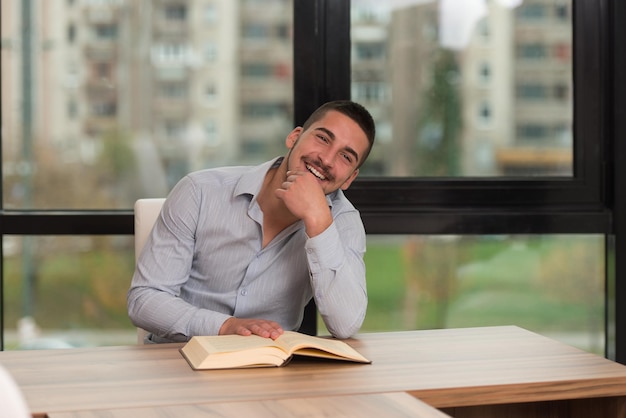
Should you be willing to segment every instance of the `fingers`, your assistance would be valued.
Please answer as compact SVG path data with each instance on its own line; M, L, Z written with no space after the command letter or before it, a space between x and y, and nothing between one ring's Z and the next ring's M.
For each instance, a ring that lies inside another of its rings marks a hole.
M282 184L281 187L285 190L287 190L290 186L292 184L296 181L298 177L302 176L304 173L292 171L287 171L285 180Z
M276 339L285 332L280 325L273 321L258 319L242 319L233 317L228 319L222 326L219 333L220 335L231 334L236 334L245 336L254 335L258 335L262 337Z
M271 326L266 323L261 325L257 324L253 324L248 327L242 327L240 330L240 335L249 335L254 334L265 338L269 338L276 339L284 332L281 327L277 324Z

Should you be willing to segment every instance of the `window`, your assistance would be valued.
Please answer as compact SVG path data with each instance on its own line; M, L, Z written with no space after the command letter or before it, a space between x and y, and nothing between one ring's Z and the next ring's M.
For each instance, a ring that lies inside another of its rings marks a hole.
M219 15L217 6L214 4L207 4L204 8L204 19L205 23L210 25L215 24L219 21Z
M188 45L180 44L157 44L152 49L151 54L152 52L153 61L158 64L169 64L184 65L192 62L193 53L191 49Z
M242 77L259 77L266 78L273 73L272 63L251 63L249 64L242 64Z
M479 108L478 118L478 122L479 126L486 128L490 126L492 118L492 110L491 106L489 102L482 102Z
M218 97L218 89L216 85L214 84L210 84L205 86L204 95L205 103L212 104L213 104L217 101Z
M355 46L357 54L357 59L362 60L379 59L383 58L384 52L385 54L385 49L383 45L379 43L360 43Z
M517 89L517 94L519 98L524 99L544 99L547 97L546 86L540 84L536 84L532 83L532 84L525 83L519 85Z
M534 43L528 44L521 44L518 49L518 55L520 59L542 59L547 57L546 45Z
M78 109L77 104L75 100L70 100L67 105L67 110L68 118L71 119L75 119L78 115Z
M368 249L365 259L368 275L369 304L364 326L366 331L378 331L507 325L511 323L556 338L583 349L600 354L604 353L603 317L604 313L604 239L597 235L545 235L531 236L521 235L507 236L497 235L475 236L376 235L368 238Z
M386 90L387 86L381 82L353 82L352 97L353 99L364 103L379 102L384 100L386 96Z
M102 40L113 40L117 38L117 32L118 30L117 25L97 25L95 28L96 38Z
M97 116L110 117L116 115L116 104L112 102L100 101L102 102L96 102L92 104L92 115Z
M218 46L214 43L209 43L205 45L204 52L205 62L208 64L217 62L218 56Z
M555 14L558 20L564 21L568 19L569 18L569 14L568 5L564 3L565 4L557 4L554 6L555 12Z
M76 26L73 24L69 24L67 28L67 39L68 43L72 43L75 42L76 38Z
M166 83L160 86L161 96L165 98L176 99L186 98L188 93L187 85L183 83Z
M182 21L186 20L187 14L187 7L182 4L173 4L171 5L166 5L164 10L165 16L167 20L176 21Z
M517 135L519 139L526 139L537 140L547 138L549 135L549 127L545 125L535 124L528 123L518 126L517 131Z
M269 38L269 31L267 26L261 23L256 24L248 23L243 26L242 31L242 35L244 39L251 40L264 40Z
M531 3L529 4L522 4L519 8L518 14L522 19L529 20L537 20L545 18L546 14L546 4L535 4Z
M220 140L218 127L218 123L215 120L211 119L205 122L204 129L206 136L207 141L207 145L213 147L219 145Z
M483 85L489 85L491 81L492 77L491 72L491 67L489 63L488 62L484 62L480 64L479 71L479 83Z
M564 248L583 237L586 254L601 252L596 260L606 260L607 282L607 304L592 304L607 311L606 336L609 341L614 328L618 355L625 361L623 309L614 309L626 296L620 284L625 282L623 261L614 255L624 253L624 199L614 190L625 190L623 167L615 162L623 144L615 139L625 133L624 121L616 117L612 104L623 105L623 92L624 29L614 23L626 19L626 7L622 1L571 0L520 2L485 2L481 13L460 13L467 20L460 26L439 15L440 2L403 2L403 9L390 9L398 3L355 0L289 2L294 19L282 33L272 14L241 17L234 7L219 8L219 25L225 32L204 28L201 43L188 42L185 32L157 23L165 18L165 5L186 4L184 20L208 1L152 2L153 14L141 13L142 2L92 0L79 3L84 7L107 5L119 17L117 34L124 42L93 45L94 38L66 44L69 21L63 0L48 0L46 4L58 22L35 26L33 45L47 45L48 66L26 65L7 52L6 45L18 45L20 25L2 25L2 137L3 209L0 213L0 229L6 250L3 261L4 274L23 265L42 266L41 252L23 250L20 238L66 236L79 246L85 236L104 241L103 246L129 254L130 243L106 237L132 234L132 200L150 193L161 196L195 164L205 167L242 162L254 164L277 154L272 144L323 100L349 96L354 83L383 83L386 94L367 104L380 127L376 148L347 194L361 212L373 247L393 241L397 247L416 237L432 237L433 247L444 235L480 241L471 251L482 261L491 239L505 252L536 248L539 236ZM99 62L108 62L121 77L100 101L116 104L115 117L94 118L88 93L93 87L82 69L67 77L67 62L79 69L92 68L95 51ZM296 62L286 78L266 83L240 83L241 63L260 56L282 63ZM353 65L367 64L352 70L349 58L356 55L350 40L360 43L369 32L350 33L349 16L361 23L373 24L386 53ZM191 125L204 131L208 119L219 121L220 141L212 148L205 143L191 159L186 145ZM184 82L190 86L186 105L164 110L157 106L160 82ZM547 98L528 104L516 97L520 83L545 85ZM210 41L219 46L220 66L204 65L194 57ZM194 45L176 61L165 60L170 54L158 49L164 44ZM443 48L438 43L452 26L463 32L455 48ZM540 18L520 16L518 9L531 4L546 4ZM23 41L18 52L36 63L43 51ZM475 124L483 103L489 103L490 130ZM482 85L475 75L482 62L490 63L490 85ZM84 111L71 121L65 111L70 95ZM94 37L83 14L71 15L78 35L84 27ZM205 93L220 88L216 106L206 106ZM487 21L490 42L482 42L477 22ZM403 34L414 43L402 51L395 42ZM547 138L518 141L519 132L540 137L542 128ZM1 6L19 10L19 0L5 0ZM140 33L149 33L150 43L135 42ZM288 32L287 42L265 42ZM64 48L50 48L47 39L59 40ZM427 154L423 145L437 145ZM263 103L272 110L255 110ZM395 285L389 292L403 293Z

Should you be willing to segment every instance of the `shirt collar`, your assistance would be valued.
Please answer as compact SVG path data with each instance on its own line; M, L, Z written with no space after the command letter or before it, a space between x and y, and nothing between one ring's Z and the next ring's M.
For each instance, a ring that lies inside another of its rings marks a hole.
M267 173L271 168L279 166L282 161L283 157L278 157L259 165L251 168L251 169L244 172L238 182L233 194L234 196L238 196L246 194L256 196L259 192Z

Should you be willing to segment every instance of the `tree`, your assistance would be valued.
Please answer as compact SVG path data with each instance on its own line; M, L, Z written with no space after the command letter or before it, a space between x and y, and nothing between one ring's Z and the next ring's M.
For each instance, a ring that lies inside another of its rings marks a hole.
M424 111L418 126L418 139L416 145L417 175L432 176L451 176L458 175L459 169L459 138L462 126L461 109L461 99L458 88L459 78L459 67L456 55L452 50L440 49L436 53L432 69L432 82L426 92Z

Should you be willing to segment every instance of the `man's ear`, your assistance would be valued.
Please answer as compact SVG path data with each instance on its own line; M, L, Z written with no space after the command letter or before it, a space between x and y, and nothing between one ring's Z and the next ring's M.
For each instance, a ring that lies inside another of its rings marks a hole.
M297 141L299 137L302 132L302 127L295 127L289 134L286 138L286 145L288 149L291 149Z
M357 170L356 168L353 173L351 175L341 186L341 190L347 190L353 181L357 176L359 172L358 168Z

